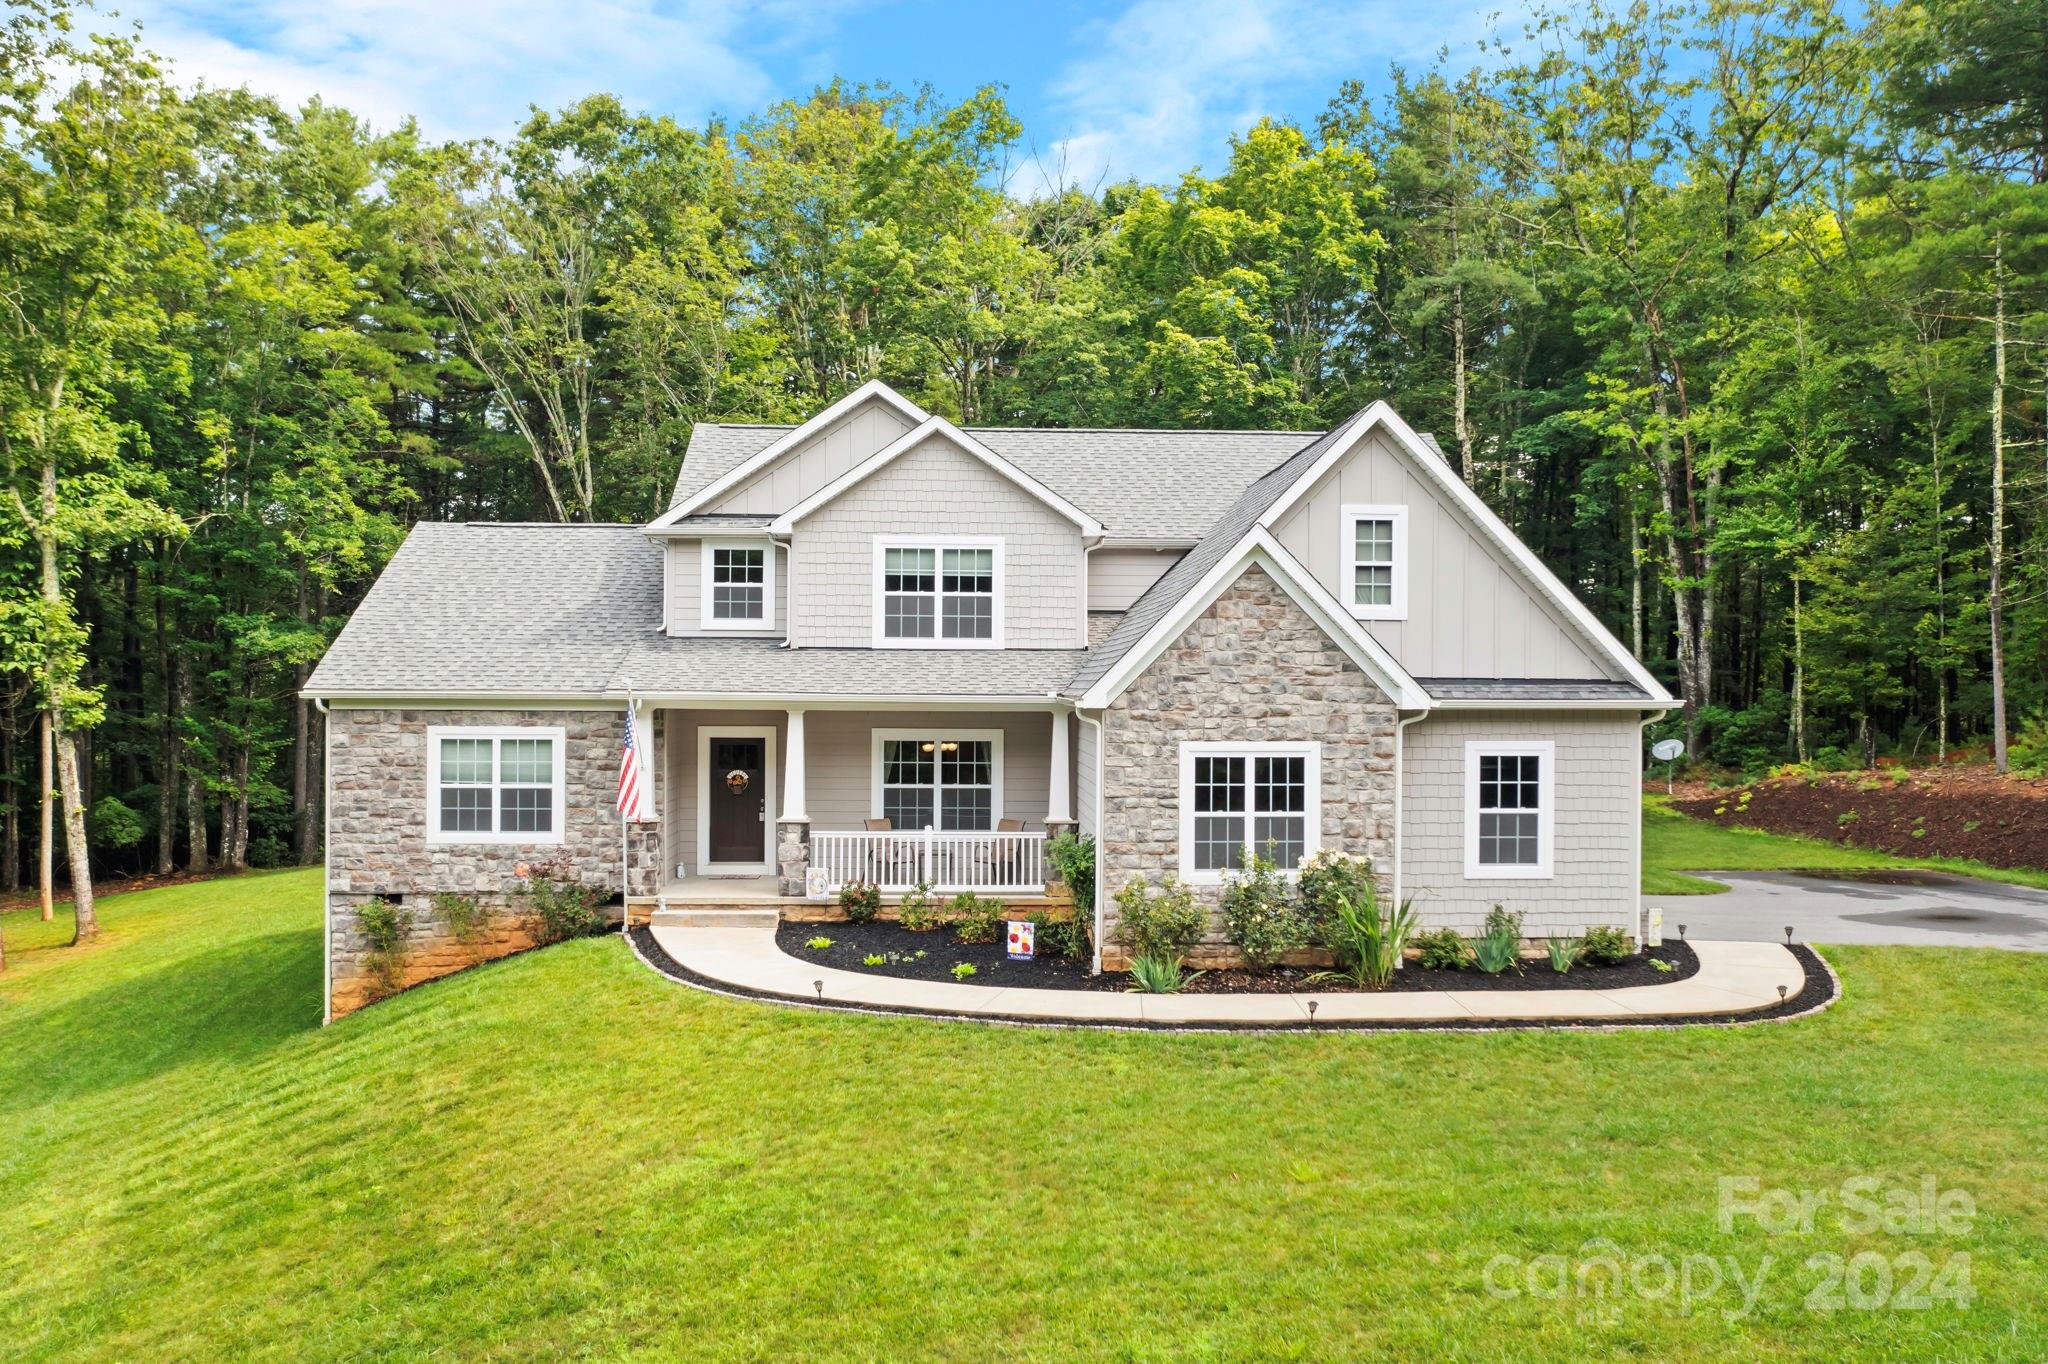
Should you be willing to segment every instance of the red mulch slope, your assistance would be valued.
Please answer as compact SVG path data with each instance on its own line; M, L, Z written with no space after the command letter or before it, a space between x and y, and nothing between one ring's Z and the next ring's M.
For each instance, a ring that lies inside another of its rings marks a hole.
M1966 858L2005 868L2048 868L2048 782L2000 778L1987 767L1914 772L1903 780L1863 773L1772 780L1709 795L1697 788L1673 800L1673 807L1690 816L1716 823L1812 837L1906 856Z

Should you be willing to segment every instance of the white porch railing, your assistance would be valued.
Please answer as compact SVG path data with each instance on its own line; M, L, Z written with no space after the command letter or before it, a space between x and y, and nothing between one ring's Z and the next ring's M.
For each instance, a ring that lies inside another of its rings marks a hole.
M855 880L872 882L887 892L907 891L924 882L935 892L955 893L961 891L1042 892L1045 884L1045 832L938 832L928 829L920 832L812 831L810 865L826 870L834 889Z

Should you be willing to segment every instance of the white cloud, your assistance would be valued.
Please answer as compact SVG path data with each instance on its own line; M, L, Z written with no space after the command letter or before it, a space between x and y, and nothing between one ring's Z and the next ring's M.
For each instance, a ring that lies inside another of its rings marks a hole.
M1299 0L1135 0L1121 15L1085 26L1074 45L1087 54L1068 62L1049 88L1056 122L1066 124L1058 138L1027 167L1019 189L1040 193L1050 182L1091 186L1100 178L1169 181L1187 168L1214 157L1228 135L1285 106L1298 109L1304 87L1334 95L1339 82L1353 76L1377 83L1391 64L1421 65L1440 47L1466 53L1485 29L1484 12L1498 8L1494 0L1382 0L1318 6Z
M597 90L617 93L630 108L653 108L695 121L713 112L748 113L780 94L760 60L823 37L839 6L788 0L763 7L738 0L595 0L591 3L553 3L543 0L129 0L122 14L142 20L146 45L170 59L182 81L248 87L295 104L317 93L386 129L415 114L429 137L510 136L531 104L556 108Z

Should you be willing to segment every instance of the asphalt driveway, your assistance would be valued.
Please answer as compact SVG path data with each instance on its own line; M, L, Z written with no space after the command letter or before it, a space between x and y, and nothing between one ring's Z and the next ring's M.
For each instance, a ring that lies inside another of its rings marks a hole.
M1646 906L1662 907L1666 936L1676 936L1680 924L1686 925L1687 936L1711 940L1781 940L1786 926L1793 927L1796 940L1821 943L1965 946L2048 952L2048 892L1931 871L1888 870L1851 873L1746 872L1702 871L1694 874L1728 885L1726 893L1698 896L1644 896Z

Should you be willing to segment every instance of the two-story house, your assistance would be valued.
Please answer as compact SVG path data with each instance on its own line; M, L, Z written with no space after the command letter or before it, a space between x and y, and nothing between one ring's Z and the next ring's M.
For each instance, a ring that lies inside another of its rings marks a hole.
M1368 855L1393 895L1413 898L1424 924L1474 929L1495 902L1524 912L1531 934L1638 924L1641 726L1674 703L1666 691L1448 467L1439 450L1382 403L1317 433L960 428L871 382L799 426L698 425L668 512L646 526L423 524L413 530L306 688L328 708L329 1000L349 1007L363 955L352 914L366 898L506 892L521 865L556 858L632 906L806 902L852 879L1035 898L1045 893L1047 836L1071 828L1098 842L1097 943L1111 940L1115 889L1175 875L1213 897L1247 844L1292 867L1320 847ZM640 822L622 822L616 800L629 710L640 776Z

